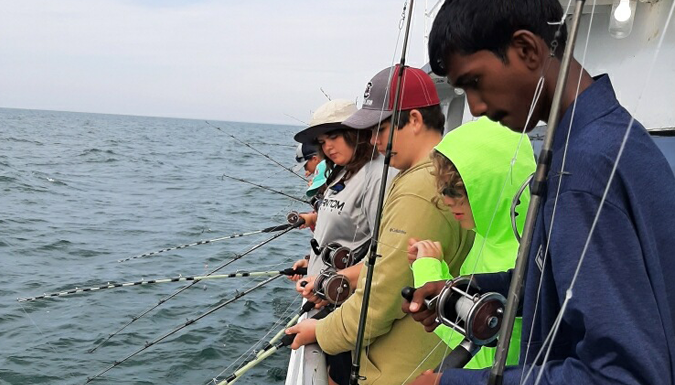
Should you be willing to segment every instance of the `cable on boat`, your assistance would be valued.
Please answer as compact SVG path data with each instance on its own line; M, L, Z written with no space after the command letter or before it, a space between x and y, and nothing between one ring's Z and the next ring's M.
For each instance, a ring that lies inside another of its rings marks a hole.
M189 326L233 302L242 297L256 290L281 277L283 275L277 275L263 281L252 287L246 290L239 292L233 297L203 313L195 318L186 320L186 322L152 341L146 343L143 347L128 355L124 358L118 361L114 361L111 365L95 375L87 378L85 384L87 384L135 356L181 330Z
M177 246L163 249L134 256L118 260L119 263L155 255L166 252L185 248L195 246L212 243L225 240L238 238L253 235L264 233L268 233L286 230L293 225L290 223L285 224L282 224L265 228L265 229L241 233L216 238Z
M252 146L248 143L237 138L233 135L225 131L219 127L212 124L208 121L205 121L206 124L216 129L232 138L234 140L242 144L256 152L269 160L280 167L301 179L307 183L307 179L293 171L292 169L285 166L279 162L275 160L268 155L258 150Z
M286 234L292 230L299 227L304 224L304 220L295 213L291 213L287 217L289 221L293 223L291 227L253 246L243 253L239 254L207 273L206 276L212 275L239 259L247 255L274 240ZM121 332L127 327L143 317L166 302L175 297L182 292L198 283L198 281L194 281L178 290L172 294L159 300L156 304L138 315L132 317L132 319L115 332L109 335L102 341L87 352L92 353L112 338Z
M221 179L222 181L225 178L231 179L236 181L254 186L276 194L281 195L299 202L311 205L313 204L311 202L285 193L277 190L248 181L243 179L227 175L228 174L222 174Z
M240 272L225 274L181 277L163 278L121 283L109 283L102 285L84 288L77 288L70 290L61 292L47 293L36 297L22 298L17 299L18 302L27 302L76 294L88 292L94 292L107 289L136 286L144 286L153 284L164 283L192 281L196 283L203 280L232 278L253 277L283 275L287 276L298 275L307 275L307 268L292 269L294 268L288 268L283 270L264 271L252 272Z

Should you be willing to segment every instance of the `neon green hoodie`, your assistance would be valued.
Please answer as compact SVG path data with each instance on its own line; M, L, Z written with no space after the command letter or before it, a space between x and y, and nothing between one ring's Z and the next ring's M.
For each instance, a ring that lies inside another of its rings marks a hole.
M504 271L514 267L519 244L513 230L510 212L513 199L520 187L535 170L535 161L532 147L528 137L523 135L516 159L511 166L517 148L522 136L486 118L481 119L463 125L447 134L435 149L452 161L462 178L474 219L476 235L473 246L460 269L460 275L466 275ZM420 258L412 264L415 286L418 287L427 282L452 278L443 262L434 258ZM514 330L507 360L507 364L518 364L521 328L521 321L518 317L514 326ZM495 348L483 348L466 367L476 369L491 366L494 359ZM456 347L462 340L463 336L442 324L434 332L452 348ZM530 197L528 188L520 200L520 204L517 208L516 223L521 234Z

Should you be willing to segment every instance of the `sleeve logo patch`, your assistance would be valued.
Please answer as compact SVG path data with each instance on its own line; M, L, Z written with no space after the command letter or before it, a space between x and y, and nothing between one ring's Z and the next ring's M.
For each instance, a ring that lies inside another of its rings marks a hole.
M403 234L407 234L407 232L401 229L399 229L391 227L389 230L389 232L394 233Z

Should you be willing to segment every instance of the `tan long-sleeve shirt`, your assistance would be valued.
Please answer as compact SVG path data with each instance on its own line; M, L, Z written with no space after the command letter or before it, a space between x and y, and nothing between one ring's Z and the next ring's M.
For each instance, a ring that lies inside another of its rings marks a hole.
M446 261L452 273L457 273L473 243L473 233L462 229L449 211L439 209L433 200L436 193L434 178L431 174L432 164L428 159L399 174L393 181L383 209L378 250L380 256L375 263L365 336L366 351L362 352L360 375L367 377L361 384L400 384L412 381L422 371L436 367L441 361L446 349L435 334L425 332L422 326L401 311L402 298L400 294L402 287L413 285L413 277L407 258L408 238L441 240ZM326 353L331 354L354 350L363 295L366 273L365 267L360 273L355 293L339 308L326 318L317 323L316 335L319 345Z

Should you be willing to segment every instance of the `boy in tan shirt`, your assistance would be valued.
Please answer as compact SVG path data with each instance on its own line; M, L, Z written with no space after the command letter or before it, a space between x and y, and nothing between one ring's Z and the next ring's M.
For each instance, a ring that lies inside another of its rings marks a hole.
M439 209L434 200L436 190L429 153L442 139L445 119L439 105L439 99L432 79L424 72L416 68L406 67L403 73L403 82L399 106L402 111L398 126L393 128L390 121L393 113L393 93L396 88L396 69L388 68L380 71L367 85L362 109L343 122L345 126L372 131L371 143L384 155L390 130L395 128L391 166L401 171L392 182L383 208L378 253L381 257L375 265L365 335L365 350L361 356L361 375L366 378L359 384L403 384L409 382L424 370L434 368L440 363L446 350L435 335L428 333L409 316L401 311L401 288L413 285L413 277L407 259L408 238L441 239L446 263L453 274L457 273L473 243L473 235L460 227L450 211ZM297 333L292 348L315 342L328 354L335 354L355 349L357 333L366 273L366 269L361 269L355 293L339 308L323 320L307 320L287 330L288 334ZM349 379L349 365L345 365L344 379Z

